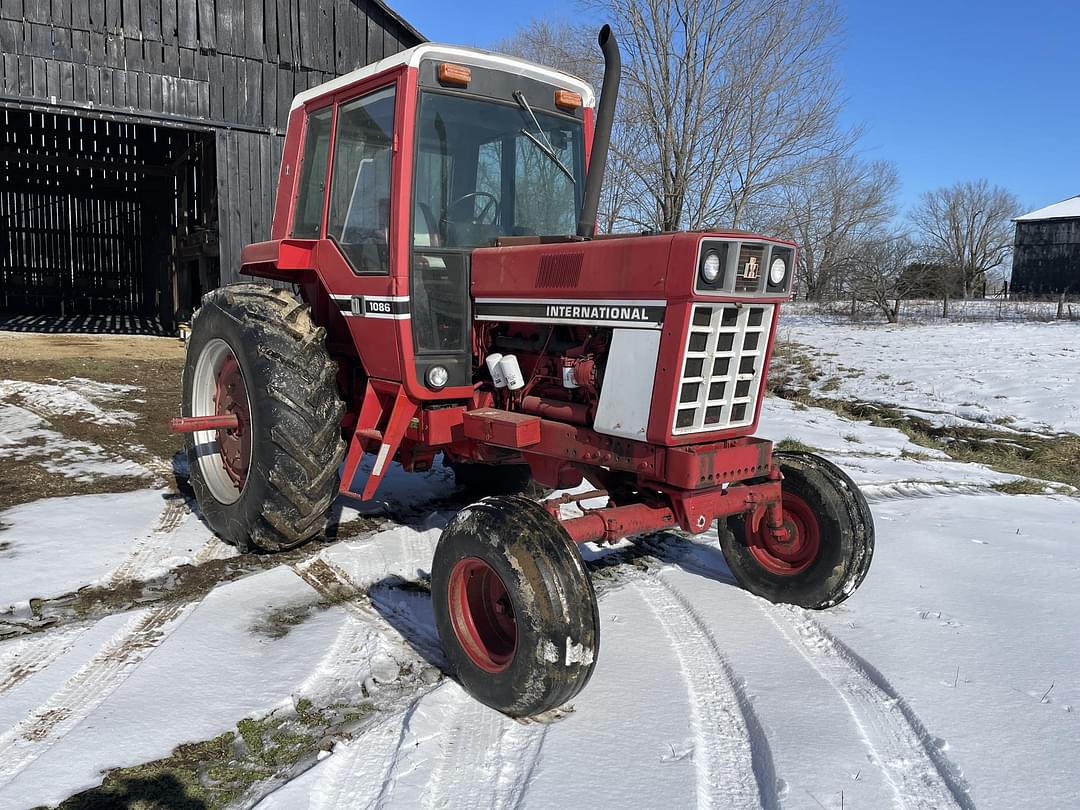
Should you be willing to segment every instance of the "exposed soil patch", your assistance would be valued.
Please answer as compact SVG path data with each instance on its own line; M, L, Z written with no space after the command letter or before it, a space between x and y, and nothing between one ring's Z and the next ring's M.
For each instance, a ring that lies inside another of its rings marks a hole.
M169 484L172 457L183 448L182 437L167 433L167 420L178 413L184 345L176 339L135 336L112 336L0 334L0 379L52 384L76 377L102 382L137 386L137 390L120 396L106 406L135 413L134 424L97 424L78 414L38 413L50 430L63 434L67 439L91 443L102 448L107 454L140 463ZM9 452L0 457L0 509L47 497L124 491L146 486L148 479L136 476L104 476L78 481L60 472L47 470L33 458L21 458Z

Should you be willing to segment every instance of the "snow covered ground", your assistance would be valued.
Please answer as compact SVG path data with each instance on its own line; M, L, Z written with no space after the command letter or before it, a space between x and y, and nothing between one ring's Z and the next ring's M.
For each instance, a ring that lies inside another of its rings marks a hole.
M594 678L563 719L547 724L520 724L480 706L437 670L440 657L427 595L397 583L423 581L446 513L439 511L453 487L442 469L415 478L394 472L384 496L391 515L374 533L325 544L189 599L161 600L96 619L70 621L0 642L0 810L55 803L99 783L105 770L166 757L180 743L213 739L246 718L361 699L376 707L358 732L258 802L264 808L560 808L569 806L749 808L1039 808L1072 806L1080 788L1080 651L1075 620L1080 552L1080 499L1059 495L1005 495L992 488L1014 478L916 445L898 432L769 398L759 434L817 447L850 472L870 499L877 527L876 559L862 588L842 606L820 614L766 603L735 586L712 535L652 540L639 546L652 560L647 566L624 565L597 579L602 623L601 654ZM234 555L208 532L186 500L162 489L24 503L0 515L0 621L18 622L33 598L55 597L85 585L120 585ZM920 340L884 329L837 336L832 325L795 324L800 341L835 352L881 388L850 393L903 404L901 387L876 380L877 374L900 374L901 361L876 353L875 340ZM1013 393L1004 405L991 376L967 393L947 387L946 359L930 356L916 372L899 377L940 393L932 406L960 407L966 396L997 413L1064 429L1060 413ZM1043 377L1056 373L1048 355L1069 362L1068 346L1031 323L1028 340L1048 342ZM342 588L368 598L331 599Z
M834 379L839 386L830 390L829 396L862 399L895 404L934 421L984 424L1002 421L1019 428L1080 433L1080 321L1035 322L923 323L892 325L854 325L839 317L782 315L778 336L811 348L811 357L823 372L819 387Z

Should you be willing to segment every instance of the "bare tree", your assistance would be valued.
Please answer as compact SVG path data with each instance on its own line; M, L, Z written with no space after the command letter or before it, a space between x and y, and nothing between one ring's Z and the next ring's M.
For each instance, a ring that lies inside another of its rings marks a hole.
M917 246L907 234L894 234L884 233L864 241L857 256L853 259L850 272L851 292L854 298L871 303L884 315L889 323L898 323L901 303L911 294L914 277L906 272L917 256Z
M990 185L986 179L971 182L963 182L923 194L920 203L911 214L912 221L930 249L935 260L958 268L963 272L965 296L971 295L985 279L988 272L1003 266L1012 248L1014 230L1011 220L1019 211L1019 203L1015 195L1002 187Z
M832 155L808 160L802 174L793 176L790 183L769 196L754 212L754 223L774 233L789 237L799 245L799 289L808 298L838 297L845 292L845 272L862 250L863 244L868 238L876 238L876 231L894 216L898 182L895 167L887 161L864 161L850 155Z
M806 156L831 151L849 139L836 129L837 87L833 66L841 19L832 0L594 0L593 4L624 23L618 28L626 55L622 120L628 133L637 136L619 147L634 182L636 196L626 218L641 226L667 230L741 224L754 198L789 181L792 172Z
M834 0L585 0L605 18L613 19L623 52L624 73L601 211L602 228L676 229L743 225L755 201L793 181L805 168L810 157L827 155L848 148L855 134L837 129L838 86L833 67L842 22ZM501 49L577 73L598 85L603 66L590 31L572 25L537 21L498 45Z

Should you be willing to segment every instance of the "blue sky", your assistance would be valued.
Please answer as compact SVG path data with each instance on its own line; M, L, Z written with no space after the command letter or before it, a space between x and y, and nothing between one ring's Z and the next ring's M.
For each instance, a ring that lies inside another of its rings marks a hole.
M900 202L905 207L915 202L923 191L957 181L984 177L1013 191L1028 210L1080 193L1080 3L1076 0L935 0L840 0L847 19L845 44L839 67L845 98L844 121L866 128L861 146L865 156L895 161L902 184ZM571 18L581 13L575 0L556 0L541 4L468 0L390 0L391 5L430 39L483 46L492 44L535 16Z

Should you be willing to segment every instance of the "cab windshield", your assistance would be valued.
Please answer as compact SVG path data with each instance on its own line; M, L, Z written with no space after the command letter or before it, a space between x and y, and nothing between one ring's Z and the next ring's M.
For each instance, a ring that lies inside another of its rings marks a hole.
M412 244L417 248L469 248L486 245L499 236L564 235L575 233L584 179L582 123L578 121L512 102L487 101L427 91L422 96L417 137Z

